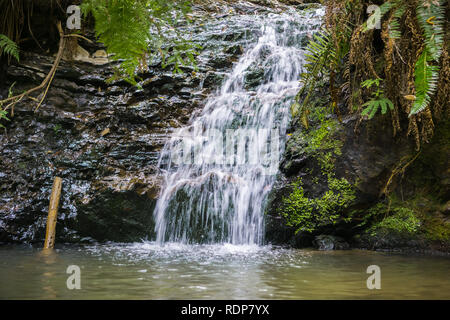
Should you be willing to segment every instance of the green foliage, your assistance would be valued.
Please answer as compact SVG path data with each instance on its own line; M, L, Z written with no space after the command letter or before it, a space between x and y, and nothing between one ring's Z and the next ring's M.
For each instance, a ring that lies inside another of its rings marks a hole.
M436 90L439 76L439 67L428 64L430 60L428 50L424 50L416 64L415 69L415 77L416 99L410 113L410 116L419 113L427 107L431 101L431 97Z
M416 99L410 113L410 116L418 113L424 110L431 103L431 98L436 91L439 77L439 67L431 63L438 63L443 49L444 39L445 8L442 0L435 0L433 1L419 1L416 11L418 20L425 37L425 48L418 60L415 67L415 79Z
M323 72L330 69L330 64L337 64L337 57L335 48L329 30L324 29L313 36L313 39L310 40L306 50L308 52L305 56L307 62L305 66L306 72L301 74L301 80L304 84L297 97L301 96L307 91L307 95L303 101L303 105L306 105L313 91L316 82Z
M377 79L369 79L361 83L362 87L370 89L375 83L376 89L372 95L372 99L364 104L363 103L363 107L367 107L361 113L364 117L364 115L368 115L369 119L373 118L379 109L381 109L381 113L384 114L387 112L387 109L393 110L394 106L391 100L385 97L383 91L380 87L380 82L383 80L379 78Z
M198 53L194 50L199 47L189 42L185 35L178 31L177 25L182 21L189 21L188 12L190 12L190 6L188 1L182 0L167 1L163 0L84 0L82 6L84 15L92 14L95 20L95 29L100 41L105 44L109 53L113 55L112 59L121 62L116 74L111 80L123 77L131 83L136 84L135 76L137 69L145 69L148 60L158 56L162 58L164 67L168 65L174 65L174 71L181 72L180 66L191 66L195 61L194 56Z
M450 222L445 222L438 218L434 216L430 217L424 218L424 224L423 228L424 228L425 237L430 240L445 241L450 241Z
M336 129L337 124L335 120L323 120L318 128L309 131L307 137L308 144L305 149L306 152L312 154L318 162L323 174L326 175L331 175L334 168L334 157L342 154L341 149L342 145L342 141L338 139L334 139L332 136Z
M400 4L395 10L393 14L393 17L389 25L389 37L393 39L401 39L400 22L399 20L401 19L405 12L406 8L404 4Z
M446 17L445 16L445 8L443 0L420 0L416 9L417 19L424 33L425 39L425 44L431 60L438 62L442 53L444 42L444 26Z
M283 199L282 203L282 207L280 211L281 215L285 217L287 221L287 226L294 226L298 228L296 232L303 231L310 232L314 231L315 227L315 220L313 214L313 205L311 199L304 196L304 192L301 179L292 184L293 190L289 197Z
M373 236L382 233L391 232L395 232L401 234L413 234L417 233L421 224L421 222L412 209L401 207L396 208L392 209L392 215L386 217L382 220L372 225L373 226L366 231Z
M19 49L16 43L7 37L6 35L0 34L0 50L4 53L15 58L18 62L19 60Z
M331 139L331 135L336 129L336 120L323 120L318 128L309 131L307 136L308 144L306 148L306 152L313 152L319 150L325 150L332 149L336 154L340 154L340 148L341 144L339 140Z
M7 111L3 109L2 108L3 104L1 102L0 105L0 120L4 119L5 120L10 121L10 119L5 115L7 115ZM8 98L12 96L13 96L13 88L16 82L14 82L10 87L8 91ZM3 126L0 122L0 128L5 128L4 125Z
M61 130L62 126L59 124L55 124L57 125L54 125L53 129L55 133L57 133Z
M419 0L416 9L416 17L423 32L425 43L425 48L415 65L415 82L416 98L408 116L411 116L419 113L429 106L431 98L436 91L439 74L439 67L431 64L438 63L443 50L445 29L445 1L441 0ZM389 36L393 39L397 39L401 38L400 21L406 10L406 6L407 2L402 0L393 0L391 1L385 1L380 7L380 15L373 14L365 23L362 31L367 31L371 28L367 26L373 26L376 18L381 18L387 13L392 10L392 18L389 25ZM392 106L386 98L373 99L367 103L367 107L362 114L367 115L371 118L375 115L378 109L387 110L386 106Z
M11 120L5 115L7 115L7 111L3 110L0 110L0 120L4 119L8 121ZM4 125L3 126L0 122L0 128L5 128Z
M329 190L324 193L322 197L318 198L309 198L305 196L301 178L292 185L293 190L290 195L282 200L280 214L286 218L286 222L288 226L292 226L297 228L296 232L312 232L322 225L335 224L341 216L340 212L351 204L355 198L355 193L351 184L345 179L329 178L328 180Z

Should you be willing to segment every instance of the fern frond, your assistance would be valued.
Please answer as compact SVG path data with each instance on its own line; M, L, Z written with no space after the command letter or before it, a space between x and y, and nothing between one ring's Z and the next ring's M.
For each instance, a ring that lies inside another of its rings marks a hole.
M409 117L422 111L430 104L431 98L437 88L438 81L439 75L439 67L428 64L434 60L426 47L418 60L415 67L415 79L416 99L410 112Z
M389 25L389 37L393 39L400 39L401 37L401 32L400 23L399 21L403 16L405 12L406 6L405 8L404 4L400 4L395 10L391 21Z
M386 114L388 108L393 111L394 107L394 106L391 100L387 98L383 97L379 99L373 99L362 105L366 107L362 112L361 115L368 115L368 119L372 119L380 108L383 115Z
M418 21L425 35L425 43L430 57L436 62L438 62L442 52L444 41L444 26L446 17L445 16L445 8L443 0L420 0L416 9L416 13Z
M326 66L336 62L330 62L330 59L334 61L336 56L335 49L332 41L330 32L324 28L323 30L314 35L312 40L311 38L306 49L305 59L307 63L305 65L306 72L302 73L301 80L304 84L304 85L297 95L297 98L303 95L304 91L308 91L308 94L304 101L306 103L313 90L314 84L316 80L323 71Z
M181 18L186 18L190 8L188 1L184 0L176 0L170 1L158 0L84 0L81 6L84 15L92 14L95 20L95 30L100 42L105 44L109 53L112 54L112 59L120 62L120 66L111 80L118 78L123 78L132 84L136 84L135 76L138 70L142 71L142 66L146 65L146 60L148 56L160 53L162 59L169 55L169 51L175 52L174 69L181 72L179 65L190 65L196 52L188 40L184 39L184 34L175 27Z
M0 50L4 53L8 55L13 56L18 62L19 60L19 49L16 43L7 37L6 35L0 34Z

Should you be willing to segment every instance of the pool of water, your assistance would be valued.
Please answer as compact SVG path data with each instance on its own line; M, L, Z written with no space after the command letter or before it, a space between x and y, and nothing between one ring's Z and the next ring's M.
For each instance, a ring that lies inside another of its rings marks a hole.
M62 246L52 251L44 251L38 248L12 245L0 246L0 299L450 299L450 257L394 254L359 250L339 251L322 251L287 249L270 246L194 245L167 244L163 246L145 242L130 244L114 244L79 246ZM368 290L366 281L369 276L366 272L369 265L379 265L381 273L381 289ZM66 282L70 274L66 273L69 265L79 265L81 289L68 290Z

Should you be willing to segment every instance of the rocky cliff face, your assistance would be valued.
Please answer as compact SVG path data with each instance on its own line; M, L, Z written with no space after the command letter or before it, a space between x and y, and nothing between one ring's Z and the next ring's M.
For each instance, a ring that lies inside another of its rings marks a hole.
M328 97L324 90L327 85L325 80L318 86L315 98L316 113L311 115L307 128L299 115L293 118L291 132L280 167L281 173L268 203L266 234L267 241L279 244L287 243L299 247L306 246L345 248L350 244L354 247L387 250L428 251L450 251L449 181L450 153L448 121L443 121L437 128L435 136L419 153L415 149L413 142L403 133L394 137L389 117L378 117L365 122L350 114L340 119L323 111L329 103ZM289 207L312 214L292 217ZM336 181L346 181L348 188L333 187ZM301 227L312 223L312 230L305 230ZM293 191L301 189L301 196ZM324 237L328 245L322 246ZM341 246L343 240L348 243Z
M40 242L44 239L49 197L53 179L56 175L64 179L57 228L57 242L100 241L136 241L153 235L153 208L159 192L160 182L157 165L159 152L174 128L187 123L192 115L201 110L208 94L219 85L224 76L241 53L243 46L259 32L252 26L251 19L243 19L242 15L266 12L266 8L251 3L237 2L214 9L207 5L194 6L195 23L187 28L194 34L193 40L204 47L198 58L198 72L186 68L181 75L162 68L160 61L151 61L147 71L141 74L141 90L120 80L110 83L106 81L112 74L114 65L107 61L100 45L89 46L80 39L76 61L63 61L59 67L44 103L35 113L33 100L18 104L14 109L14 115L9 122L1 122L6 126L0 137L1 158L0 177L0 241ZM20 63L11 65L6 70L6 82L0 92L4 98L13 82L16 93L39 84L53 63L53 57L47 54L32 52L23 52Z

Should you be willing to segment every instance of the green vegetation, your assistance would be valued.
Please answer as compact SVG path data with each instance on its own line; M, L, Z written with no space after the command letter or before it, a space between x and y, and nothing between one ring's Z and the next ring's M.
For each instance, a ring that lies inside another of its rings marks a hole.
M388 201L377 203L366 211L358 212L352 212L349 217L355 220L361 220L358 226L364 229L363 235L372 239L380 239L386 236L409 239L421 239L427 241L435 241L448 242L450 238L450 223L444 220L439 216L434 213L440 209L439 201L434 200L428 195L423 195L419 194L415 198L405 201L400 200L396 196L392 196Z
M17 44L6 36L7 35L1 34L0 35L0 53L3 54L14 57L18 62L19 60L19 49Z
M341 155L342 141L334 137L338 124L336 120L330 119L326 120L325 117L326 112L324 108L316 107L311 117L315 121L319 123L317 127L300 133L300 137L293 137L306 142L303 151L317 161L320 171L312 180L313 184L317 184L320 178L326 179L328 186L328 190L324 191L319 197L308 197L305 193L302 178L296 181L289 186L292 190L288 197L283 198L279 212L286 220L286 224L296 228L296 232L312 232L323 226L335 224L339 219L344 218L343 211L351 205L355 198L355 191L353 186L344 178L339 179L335 177L334 168L335 157ZM308 174L314 175L314 170Z
M430 65L430 53L426 50L424 50L416 64L415 72L415 76L416 98L412 109L410 115L418 113L425 109L430 103L432 94L436 91L437 87L438 77L439 71L439 67L437 66Z
M53 128L55 134L59 132L61 130L62 126L59 124L55 124Z
M329 188L321 198L309 198L305 196L302 184L302 180L300 179L292 184L293 190L289 196L283 199L280 211L281 215L285 217L288 226L296 227L296 232L313 232L319 227L331 224L335 224L341 217L342 210L350 206L355 198L353 186L345 179L329 178Z
M361 85L364 88L369 88L369 90L374 83L377 88L373 93L373 96L371 100L362 105L367 107L362 111L361 115L368 115L369 119L372 119L379 109L381 108L381 113L384 115L387 111L388 106L390 110L394 110L394 106L391 100L385 97L383 91L380 87L380 83L383 79L378 78L376 79L369 79L363 82Z
M326 3L327 10L323 31L314 36L308 47L309 53L305 72L302 76L304 86L299 93L297 100L300 105L297 109L308 115L309 100L322 74L329 77L329 92L332 109L340 117L339 103L343 102L350 112L358 112L362 118L373 118L380 109L383 115L390 109L394 134L407 128L407 135L413 136L418 150L423 142L428 142L433 135L436 122L447 112L450 87L447 80L450 68L448 60L448 44L445 37L448 22L445 18L448 9L447 2L442 0L385 0L380 6L380 15L373 15L366 21L365 13L367 6L372 2L364 0L333 0ZM381 35L374 30L375 20L381 16ZM407 119L401 116L406 115Z
M380 193L379 203L363 212L347 213L351 204L351 185L342 184L340 188L333 187L335 158L340 155L342 142L333 134L343 116L357 115L355 134L362 122L381 115L375 125L392 124L394 137L401 131L413 138L417 151L428 152L427 144L435 135L444 135L442 128L448 119L450 88L449 77L450 71L448 22L445 18L449 10L447 2L442 0L385 0L377 3L380 15L373 15L367 19L366 10L374 1L362 0L330 0L325 3L326 11L323 28L310 40L305 71L301 76L303 84L291 109L293 116L305 127L291 138L300 142L306 154L316 160L322 177L326 177L329 189L316 198L311 198L311 194L319 194L307 179L293 184L291 194L284 199L280 211L289 225L294 226L300 231L314 231L320 226L340 218L359 225L368 236L401 235L431 240L449 241L449 223L438 214L442 209L427 210L412 203L410 197L401 201L394 199L398 183L393 181L396 176L405 177L406 168L414 181L413 189L429 198L431 192L442 195L445 191L435 191L439 184L430 183L437 180L428 172L435 159L430 164L412 165L414 161L421 162L424 156L413 150L394 168L384 190L392 186L388 192ZM342 202L336 201L336 197L330 197L331 210L321 209L320 204L327 192L340 195ZM436 147L446 160L445 149L449 142L442 136ZM327 97L325 102L317 102L317 94ZM381 18L380 29L374 28L377 17ZM374 131L373 127L366 126L369 133ZM410 173L419 169L419 174ZM315 176L315 184L320 179Z
M190 2L182 0L177 1L153 0L84 0L82 6L84 15L92 14L95 20L95 29L100 41L107 47L108 53L112 54L112 59L121 62L116 75L111 79L124 78L131 83L136 84L135 76L138 69L144 70L148 61L158 56L162 57L164 67L171 64L176 72L182 72L181 67L195 65L195 56L199 47L190 42L182 31L179 31L178 25L184 21L189 22Z
M11 121L10 120L7 116L8 113L6 109L3 109L3 104L4 103L0 102L0 122L3 118L3 120ZM8 97L11 97L13 94L13 88L15 84L15 81L10 87L8 91ZM5 126L0 123L0 128L5 128Z
M390 232L395 232L399 234L413 234L417 233L421 225L421 221L416 215L414 211L408 208L399 207L391 209L391 215L387 216L381 221L374 224L366 231L372 235L372 236ZM380 206L377 206L376 209L380 208ZM379 212L377 209L377 214Z

